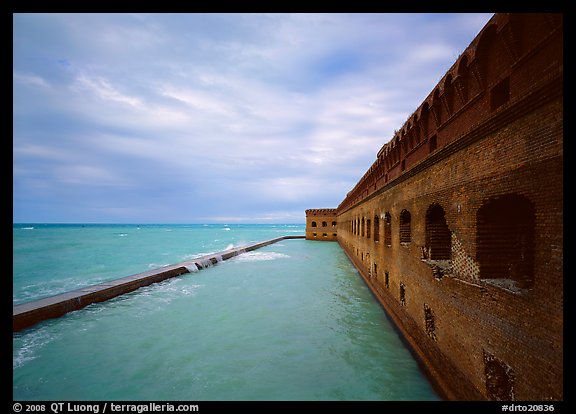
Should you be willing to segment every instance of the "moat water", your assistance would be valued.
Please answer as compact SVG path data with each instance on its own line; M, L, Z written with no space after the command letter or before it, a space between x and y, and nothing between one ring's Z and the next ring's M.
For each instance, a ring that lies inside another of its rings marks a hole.
M165 281L41 324L13 335L13 396L15 400L233 400L436 400L440 399L355 269L337 243L300 240L286 240L239 256L204 270ZM14 225L14 248L13 303L20 303L237 246L284 235L304 234L304 225L146 225Z

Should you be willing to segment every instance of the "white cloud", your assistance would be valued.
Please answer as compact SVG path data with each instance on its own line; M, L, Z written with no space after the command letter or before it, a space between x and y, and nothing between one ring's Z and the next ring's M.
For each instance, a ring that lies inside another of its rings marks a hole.
M117 203L117 190L127 186L172 198L150 213L150 220L160 220L168 214L180 217L249 217L255 221L272 217L291 217L297 206L303 210L318 202L339 202L373 162L377 152L422 101L465 45L457 40L467 36L470 41L487 17L440 15L319 14L175 15L72 14L20 16L16 19L13 83L15 97L14 170L18 172L16 191L25 195L31 182L61 187L62 192L69 188L70 208L84 208L73 200L84 182L89 189L99 185L98 202L100 214L119 214L137 207ZM262 204L267 211L220 211L227 193L245 200L230 200L230 205L253 209ZM144 191L135 198L140 202L148 196ZM194 201L202 193L203 207ZM199 212L189 211L186 200ZM219 210L208 216L203 210Z
M76 80L77 85L73 88L81 90L84 89L101 99L105 101L110 101L128 105L129 106L135 108L142 108L142 103L139 98L122 93L112 86L109 81L101 77L90 77L86 75L80 75Z
M38 87L44 89L50 89L51 85L43 78L39 76L30 74L17 73L13 73L13 81L24 85Z

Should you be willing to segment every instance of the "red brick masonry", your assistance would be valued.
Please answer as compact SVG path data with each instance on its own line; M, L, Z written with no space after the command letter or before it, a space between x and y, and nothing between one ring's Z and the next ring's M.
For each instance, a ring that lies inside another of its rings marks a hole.
M495 14L423 102L388 143L381 148L374 163L336 209L307 210L306 238L320 240L337 239L446 397L461 400L563 400L563 16L559 14Z

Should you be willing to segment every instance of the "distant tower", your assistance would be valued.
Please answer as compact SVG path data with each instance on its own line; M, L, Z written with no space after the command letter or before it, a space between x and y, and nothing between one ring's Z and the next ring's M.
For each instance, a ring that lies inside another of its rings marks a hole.
M320 240L324 241L337 239L337 224L336 209L329 209L310 209L306 210L306 239L311 240Z

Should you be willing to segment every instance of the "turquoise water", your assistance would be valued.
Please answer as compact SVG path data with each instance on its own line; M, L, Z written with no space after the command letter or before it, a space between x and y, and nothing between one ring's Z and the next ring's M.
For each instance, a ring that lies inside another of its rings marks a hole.
M15 400L326 400L435 400L439 399L364 283L337 243L300 240L286 240L236 257L199 272L184 275L40 324L13 336L13 394ZM35 229L14 228L14 302L24 301L82 283L93 283L101 278L114 278L147 269L152 265L172 263L244 243L272 238L285 234L303 234L304 227L268 226L118 226L65 227L29 225Z

